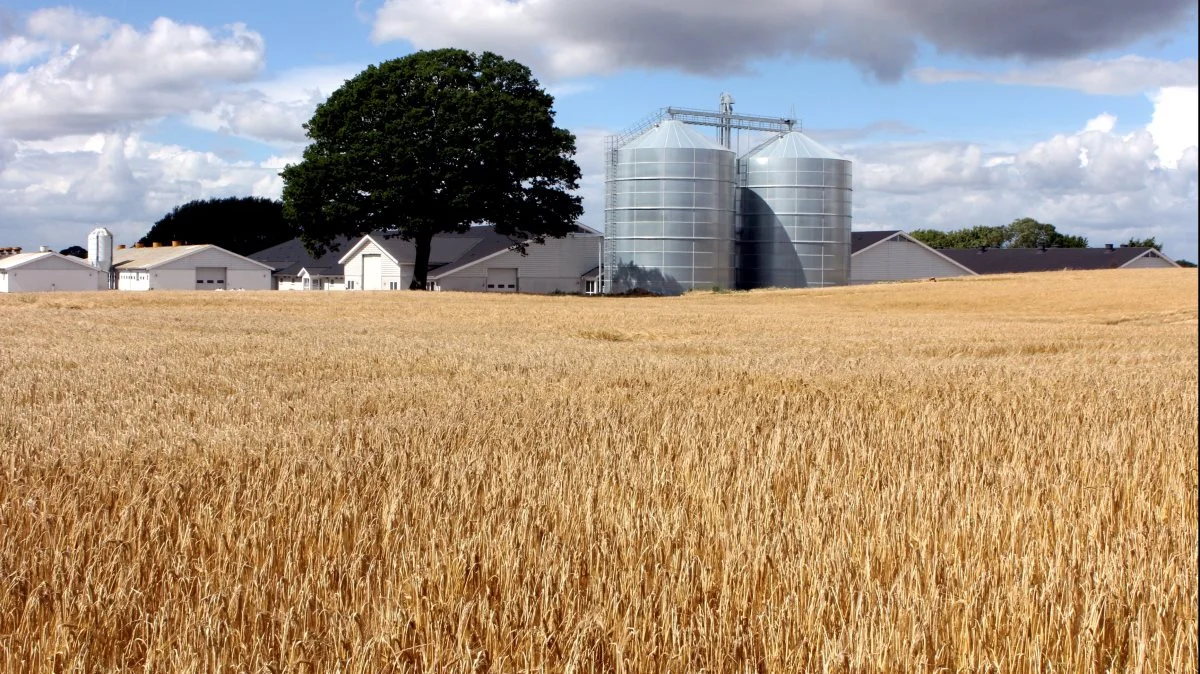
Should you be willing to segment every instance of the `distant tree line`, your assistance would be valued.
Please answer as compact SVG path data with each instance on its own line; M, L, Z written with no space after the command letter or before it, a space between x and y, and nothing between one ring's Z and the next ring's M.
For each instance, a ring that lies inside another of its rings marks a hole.
M998 248L1033 248L1042 247L1084 248L1089 245L1086 237L1064 234L1057 231L1054 225L1040 222L1032 218L1022 218L1013 221L1007 225L995 226L977 226L945 232L931 229L923 229L910 232L913 237L933 248L952 249L963 249L983 247Z
M149 245L156 243L168 246L173 241L189 244L213 244L240 255L248 255L289 240L297 235L295 229L284 220L282 202L260 197L230 197L219 199L197 200L178 206L158 221L138 243Z
M983 247L996 248L1037 248L1041 247L1086 248L1089 244L1087 237L1065 234L1057 231L1054 225L1040 222L1032 218L1021 218L1001 226L977 226L948 231L921 229L910 232L913 237L933 248L948 249L967 249ZM1132 238L1121 246L1152 248L1162 253L1162 245L1153 237L1141 239ZM1195 266L1186 260L1176 261L1183 266Z

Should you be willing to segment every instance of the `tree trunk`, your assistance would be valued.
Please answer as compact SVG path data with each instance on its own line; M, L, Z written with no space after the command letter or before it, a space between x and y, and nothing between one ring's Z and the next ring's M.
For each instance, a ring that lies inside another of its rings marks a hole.
M413 275L409 290L427 290L427 276L431 249L432 233L422 233L413 239L415 247L415 257Z

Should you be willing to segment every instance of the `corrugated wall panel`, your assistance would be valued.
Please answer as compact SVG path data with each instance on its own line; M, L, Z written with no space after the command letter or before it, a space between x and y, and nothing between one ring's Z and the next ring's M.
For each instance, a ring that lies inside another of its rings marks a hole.
M512 250L453 273L442 279L442 286L447 289L446 281L465 279L486 279L488 268L517 268L523 291L525 279L558 279L567 278L577 280L584 273L598 266L602 236L569 236L562 239L548 239L544 245L533 244L527 247L527 255L523 256Z
M910 241L902 239L898 241L886 241L852 256L851 261L851 283L856 284L938 277L942 278L970 275L961 268L923 247Z

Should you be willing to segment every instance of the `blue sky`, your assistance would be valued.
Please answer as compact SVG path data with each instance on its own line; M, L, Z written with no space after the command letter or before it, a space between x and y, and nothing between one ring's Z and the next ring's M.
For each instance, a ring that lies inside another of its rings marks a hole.
M300 125L323 98L362 67L420 49L447 46L494 50L527 63L557 98L558 121L578 134L587 224L600 225L602 138L667 105L715 109L721 91L733 93L740 113L799 116L809 134L855 161L855 226L862 228L952 228L1032 216L1101 244L1151 235L1165 242L1168 255L1197 259L1197 29L1195 0L987 0L949 4L936 0L790 0L730 3L713 0L404 0L276 2L102 0L61 5L10 0L0 11L0 245L63 247L82 242L93 225L110 226L120 241L132 241L173 206L196 198L250 194L278 197L280 167L298 158L305 142Z

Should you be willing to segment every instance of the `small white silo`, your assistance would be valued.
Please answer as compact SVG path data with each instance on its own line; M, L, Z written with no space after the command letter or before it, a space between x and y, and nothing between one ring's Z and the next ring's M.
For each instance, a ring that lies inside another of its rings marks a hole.
M95 268L107 271L111 268L113 259L113 236L110 231L102 227L98 227L91 231L88 237L88 262Z

